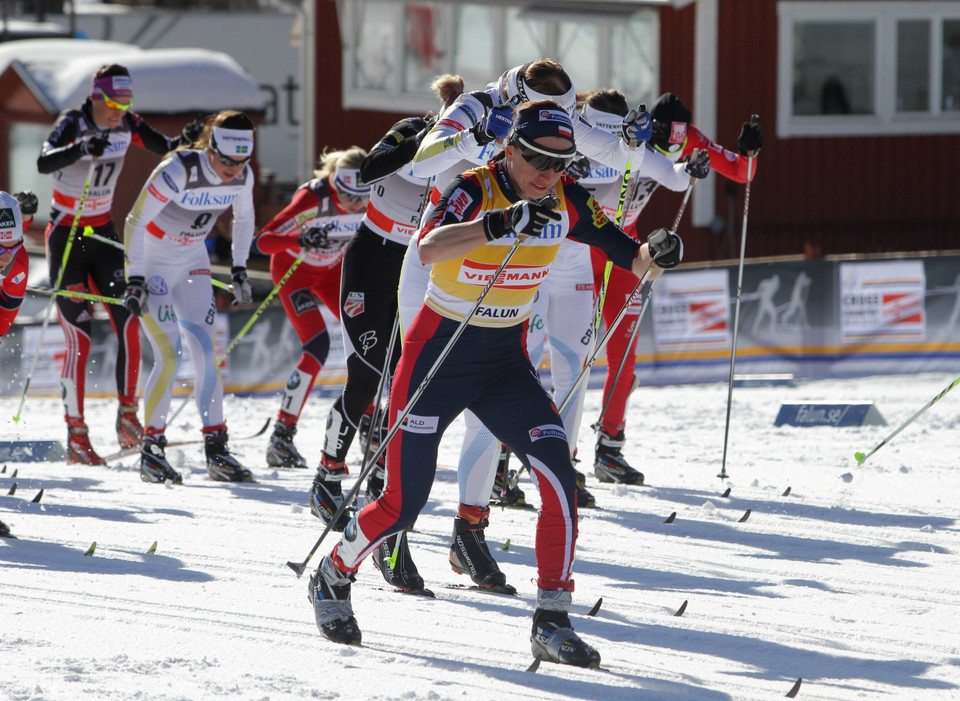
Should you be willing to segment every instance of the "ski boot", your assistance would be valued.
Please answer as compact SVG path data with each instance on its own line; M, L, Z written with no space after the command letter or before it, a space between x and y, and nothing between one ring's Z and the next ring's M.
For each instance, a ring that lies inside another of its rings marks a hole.
M538 589L537 608L534 614L531 638L531 650L535 659L582 667L600 667L600 656L597 650L583 641L574 631L568 615L572 594L568 591L554 591Z
M578 508L596 508L596 501L594 495L587 490L585 483L585 476L582 472L576 471L577 504Z
M121 448L129 448L142 444L144 430L137 417L137 404L126 404L120 403L116 421L116 430L119 444Z
M616 483L640 486L644 484L644 475L630 466L627 462L621 451L625 443L624 431L622 429L615 435L601 429L598 435L596 448L594 469L596 477L602 482L609 483Z
M346 464L329 457L326 453L322 453L321 462L314 480L309 497L309 503L312 514L327 524L331 524L334 516L344 501L342 490L342 482L349 474ZM349 507L343 510L339 519L331 525L331 530L343 531L352 516L352 511Z
M315 573L310 577L308 593L308 598L314 608L316 623L321 634L333 642L351 645L360 645L362 636L353 612L351 600L351 586L356 574L343 572L336 567L330 555L324 557Z
M89 440L89 430L82 418L68 417L66 419L68 427L68 463L74 464L97 465L101 466L106 465L106 461L96 453Z
M0 538L16 539L16 536L13 535L9 527L4 523L0 520Z
M207 469L210 478L215 481L230 482L254 482L252 473L241 465L230 453L227 447L228 437L225 425L204 428L204 438Z
M143 438L141 453L140 475L143 482L162 483L168 480L175 484L182 484L182 476L171 467L165 456L165 449L167 442L165 435L146 433Z
M270 439L266 453L266 462L269 467L307 469L307 461L299 452L293 443L293 439L297 431L297 424L287 425L277 421Z
M497 506L526 506L525 494L517 485L518 478L516 470L508 470L510 450L502 445L491 497L491 504Z
M434 592L425 588L424 581L412 559L408 544L406 530L392 535L385 540L373 551L372 558L375 566L382 575L387 583L405 593L434 597Z
M455 520L449 559L453 570L459 574L468 574L478 587L495 593L516 594L516 588L506 583L506 578L490 552L485 540L484 531L489 522L490 507L482 508L461 503Z

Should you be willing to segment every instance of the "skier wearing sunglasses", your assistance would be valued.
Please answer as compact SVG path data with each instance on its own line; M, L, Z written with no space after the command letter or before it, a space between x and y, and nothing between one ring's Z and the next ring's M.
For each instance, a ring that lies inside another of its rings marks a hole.
M157 131L132 110L135 101L129 69L121 65L113 64L100 68L93 77L90 96L79 108L62 112L42 147L37 163L40 173L53 175L53 202L45 236L51 285L61 278L60 288L120 298L125 293L123 251L118 248L121 241L111 216L114 194L129 146L134 146L162 155L197 138L203 126L198 120L186 125L180 137L170 138ZM90 350L93 303L60 295L55 301L66 344L61 381L68 435L68 460L73 463L96 465L105 464L91 444L84 414L86 366ZM137 415L137 386L140 363L139 323L122 305L104 304L117 338L116 383L119 406L116 422L117 439L121 447L135 446L141 442L143 430ZM64 255L71 230L75 233L69 255ZM84 203L75 227L74 219L80 201ZM88 227L96 237L83 236ZM100 239L116 242L114 247Z

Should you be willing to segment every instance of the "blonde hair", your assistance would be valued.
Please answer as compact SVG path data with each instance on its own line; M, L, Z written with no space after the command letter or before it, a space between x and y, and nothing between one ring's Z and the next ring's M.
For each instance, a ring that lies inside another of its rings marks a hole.
M448 107L464 90L464 81L461 76L452 74L444 74L438 76L431 82L430 87L439 101L443 104L444 108Z
M337 167L359 170L364 160L367 156L367 151L355 145L343 150L329 150L329 146L325 148L318 159L318 165L314 173L316 178L324 178L333 174Z

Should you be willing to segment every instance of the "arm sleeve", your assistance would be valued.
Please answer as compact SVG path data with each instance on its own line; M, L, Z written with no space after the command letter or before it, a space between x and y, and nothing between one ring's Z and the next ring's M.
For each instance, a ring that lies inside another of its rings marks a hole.
M159 155L163 155L175 149L183 141L182 137L171 139L157 131L151 126L139 115L135 113L128 113L125 117L128 121L131 131L133 144Z
M575 240L592 246L605 252L613 263L619 267L630 270L640 248L641 243L622 230L609 220L600 204L583 187L565 176L562 180L564 195L567 201L567 209L570 219L569 237Z
M707 149L712 170L735 182L746 183L749 158L730 151L711 140L696 128L691 125L690 130L690 137L682 155L687 155L695 148L702 148ZM754 156L752 168L751 180L756 176L757 168L757 158Z
M417 242L429 231L445 225L471 221L478 218L483 201L483 188L478 179L469 172L456 177L446 186L429 219L425 222L417 236Z
M465 160L479 165L483 163L484 147L477 143L476 136L469 130L483 119L486 107L484 100L491 102L490 98L484 92L460 95L451 107L425 136L413 159L413 175L420 178L428 178L439 174Z
M637 175L642 177L649 178L674 191L685 191L690 182L690 175L686 172L684 163L674 163L654 150L643 147L648 152L642 164L637 170Z
M406 119L396 123L391 129L371 150L360 167L360 177L365 183L370 184L391 175L411 161L417 149L416 137L424 125L423 120L417 120L419 127L414 120Z
M232 252L233 266L246 267L255 230L255 213L253 196L254 178L252 168L248 165L246 187L242 195L232 205L233 214L232 233Z
M127 258L126 268L127 276L144 276L144 242L148 226L160 213L169 201L176 196L177 192L174 187L182 191L186 188L186 171L178 158L172 157L159 165L151 175L134 204L125 221L124 236Z
M43 144L37 163L38 171L42 174L51 174L77 161L81 156L80 145L77 139L79 132L77 117L79 112L71 111L61 115L47 139Z
M254 241L254 251L261 254L270 255L298 246L297 240L301 226L300 222L312 219L319 209L318 199L314 191L309 187L301 187L294 195L290 203L259 231Z
M636 149L630 149L622 139L602 129L592 126L579 115L574 115L573 122L577 151L602 164L618 169L621 173L624 172L627 161L631 161L631 169L637 169L645 161L647 149L642 145Z
M22 246L11 264L7 275L0 280L0 336L4 336L12 326L24 297L28 281L29 262L27 249Z

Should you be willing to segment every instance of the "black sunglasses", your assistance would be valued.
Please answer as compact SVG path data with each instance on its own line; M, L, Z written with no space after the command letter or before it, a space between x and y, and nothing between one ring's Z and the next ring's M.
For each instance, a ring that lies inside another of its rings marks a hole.
M518 149L524 159L534 168L539 171L543 171L552 170L558 173L565 171L568 166L572 163L575 157L575 153L568 156L554 155L549 155L528 147L518 141L511 142L511 145Z
M241 159L234 159L226 156L216 151L214 151L220 163L225 166L230 167L244 166L248 164L252 157L248 157Z

